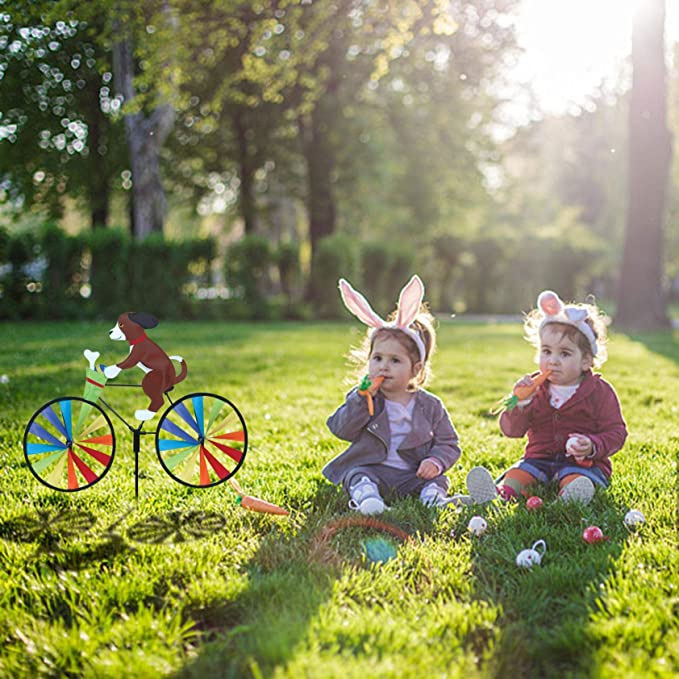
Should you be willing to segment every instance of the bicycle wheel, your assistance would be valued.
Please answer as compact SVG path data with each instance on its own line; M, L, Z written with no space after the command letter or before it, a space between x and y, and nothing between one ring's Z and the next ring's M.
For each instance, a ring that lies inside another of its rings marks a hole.
M234 404L222 397L214 394L201 392L187 395L170 406L161 417L156 432L156 448L160 464L173 479L184 485L194 487L210 487L220 484L235 474L243 462L247 449L248 438L244 418Z
M61 397L48 402L33 414L25 430L23 442L25 460L32 474L43 484L55 490L67 492L83 490L92 486L104 477L112 465L115 449L115 435L110 419L99 405L79 397Z

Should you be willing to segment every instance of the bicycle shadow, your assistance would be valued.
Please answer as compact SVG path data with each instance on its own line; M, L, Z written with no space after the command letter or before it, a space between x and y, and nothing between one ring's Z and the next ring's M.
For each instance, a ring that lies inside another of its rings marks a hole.
M501 612L496 626L502 631L492 644L493 654L484 670L491 676L585 676L591 673L595 663L596 640L590 626L590 618L602 605L608 579L615 574L616 566L631 532L622 523L627 507L619 506L600 491L588 507L562 505L556 501L556 488L551 488L542 496L549 499L540 511L527 511L524 502L514 505L474 506L460 516L456 528L464 538L472 541L472 569L477 599L493 604ZM519 552L530 548L541 538L548 546L540 564L529 569L519 567L515 561ZM488 524L487 532L481 537L470 536L466 525L473 513L486 517ZM586 544L582 538L583 529L590 525L599 525L608 539L598 544ZM576 576L572 565L577 562Z
M97 563L101 565L110 562L121 554L134 552L137 548L134 544L178 544L208 538L227 524L226 516L217 512L198 510L183 511L177 510L145 517L129 525L128 519L139 507L130 504L112 523L109 516L103 526L92 513L73 508L57 506L37 507L34 510L0 523L0 538L18 543L34 544L36 548L33 558L43 565L55 569L78 571Z
M282 530L267 533L249 563L240 570L248 585L230 601L217 601L187 612L202 637L196 656L173 676L184 679L212 676L234 677L251 676L271 676L291 661L323 606L331 600L337 581L354 571L380 567L371 564L362 551L362 537L386 533L355 525L356 512L347 512L345 492L319 479L312 495L305 498L304 507L310 511L299 519L292 515ZM436 510L411 511L416 500L408 498L401 507L375 524L386 523L396 534L399 528L410 535L433 529Z

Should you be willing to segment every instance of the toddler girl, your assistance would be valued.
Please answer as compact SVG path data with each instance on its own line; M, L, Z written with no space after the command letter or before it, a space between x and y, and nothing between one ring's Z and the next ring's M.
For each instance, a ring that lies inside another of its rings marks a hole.
M606 359L606 318L594 304L564 305L555 292L545 291L539 295L537 306L526 318L524 325L527 340L538 348L538 360L541 373L549 372L549 376L531 397L518 403L516 408L503 412L499 420L500 428L506 436L517 438L527 435L528 439L523 457L500 477L497 489L489 473L482 467L473 468L466 479L469 492L474 502L485 502L493 499L499 493L506 500L533 495L532 486L537 482L545 483L556 479L560 487L559 498L564 501L580 500L584 505L591 501L596 485L604 488L609 485L612 469L610 457L623 446L627 433L617 396L612 386L591 371L592 366L599 367ZM534 376L525 375L514 386L526 386L532 384Z
M345 306L370 328L362 348L358 353L373 385L370 397L365 389L354 388L347 395L345 401L326 422L333 434L352 444L324 467L323 474L333 483L343 485L350 497L350 507L368 515L381 513L386 508L380 491L393 490L401 496L418 494L423 504L444 505L454 500L447 497L448 479L443 475L460 457L457 434L441 401L423 388L430 374L430 360L435 348L434 320L422 304L424 288L419 276L413 276L400 293L397 309L388 323L375 313L365 298L343 279L338 282ZM374 387L383 378L378 391Z

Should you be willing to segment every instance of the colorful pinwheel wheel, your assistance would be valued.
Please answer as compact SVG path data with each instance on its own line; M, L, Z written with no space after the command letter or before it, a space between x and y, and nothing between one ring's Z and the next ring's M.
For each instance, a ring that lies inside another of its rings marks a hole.
M77 491L91 487L105 476L112 464L115 451L115 435L109 416L96 404L80 397L61 397L47 403L34 413L25 430L23 445L25 458L30 470L39 481L50 488L61 491Z
M160 419L156 433L156 448L160 463L168 474L177 481L190 487L209 487L222 483L234 475L242 463L247 449L247 429L242 415L232 403L223 397L209 393L193 393L175 401L165 412Z

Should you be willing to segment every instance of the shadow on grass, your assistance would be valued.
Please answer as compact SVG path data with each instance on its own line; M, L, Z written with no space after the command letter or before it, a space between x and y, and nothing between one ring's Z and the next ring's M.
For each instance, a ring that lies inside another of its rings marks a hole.
M320 480L309 502L311 509L304 522L296 525L292 516L286 531L275 531L267 534L242 575L248 579L247 588L233 600L212 602L199 610L188 610L187 614L203 637L197 656L173 676L184 679L213 676L226 677L272 677L277 668L285 667L294 657L322 608L332 597L335 583L349 569L369 567L362 550L362 541L366 536L387 535L395 544L399 541L391 536L400 530L410 535L426 532L433 527L434 512L412 513L408 508L413 500L405 500L403 505L375 524L388 523L391 530L353 525L356 513L347 514L345 493Z
M627 337L631 340L643 344L648 350L671 359L679 364L679 332L675 331L663 331L665 332L645 333L627 333Z
M461 517L459 529L464 531L471 512L486 516L489 525L486 534L480 538L474 538L473 569L478 597L501 607L502 614L498 624L501 629L487 672L489 676L552 677L593 675L596 643L589 626L590 617L599 605L607 579L613 574L629 533L622 520L627 508L613 506L609 498L600 490L588 507L562 505L556 501L556 489L550 486L543 495L546 505L539 511L527 511L524 501L513 505L475 507ZM516 566L516 556L521 550L530 548L542 538L548 547L540 565L527 570ZM582 538L583 530L590 525L598 525L609 539L599 544L586 544Z
M133 551L136 547L131 543L152 544L172 543L176 544L208 538L226 525L226 517L221 513L200 511L173 511L143 518L125 529L126 519L138 509L134 504L111 522L109 517L105 526L95 527L98 519L90 513L69 507L41 507L0 524L0 538L16 542L36 545L34 560L39 564L53 569L70 570L82 570L93 563L106 564L120 554Z

